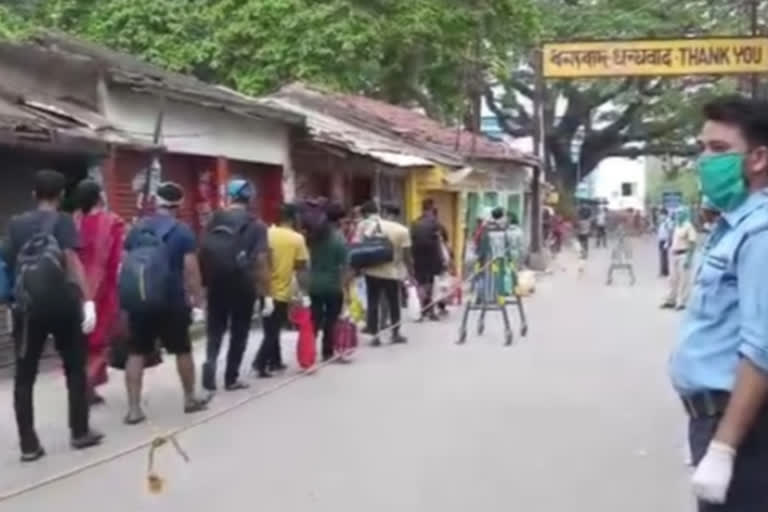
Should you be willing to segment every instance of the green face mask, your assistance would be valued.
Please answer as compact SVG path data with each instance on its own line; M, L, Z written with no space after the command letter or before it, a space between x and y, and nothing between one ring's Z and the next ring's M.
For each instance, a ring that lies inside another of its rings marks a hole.
M724 153L720 154L703 156L698 159L697 166L702 192L718 210L725 212L731 211L741 205L748 196L743 170L746 155L739 153Z

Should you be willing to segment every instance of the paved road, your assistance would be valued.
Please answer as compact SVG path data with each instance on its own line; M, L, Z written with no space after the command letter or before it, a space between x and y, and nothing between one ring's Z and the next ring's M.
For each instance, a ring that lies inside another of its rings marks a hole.
M651 245L638 252L639 284L633 288L619 284L609 289L603 285L606 255L597 255L580 279L572 266L541 281L536 296L529 303L531 329L530 338L504 349L499 320L491 317L487 334L463 347L455 346L456 322L408 326L410 345L362 350L354 365L331 367L213 422L184 434L181 440L193 459L184 466L168 448L159 456L159 470L168 480L165 494L151 496L144 490L145 450L8 502L0 502L0 511L35 512L55 507L83 512L203 511L247 508L286 512L327 511L536 511L635 512L692 510L682 461L683 419L665 376L665 363L678 318L656 309L663 289L654 274ZM63 380L56 374L42 376L38 396L40 431L51 455L38 465L23 468L17 463L9 383L0 384L0 403L7 412L0 423L0 493L122 449L151 436L153 431L185 422L171 364L152 373L146 395L155 425L130 429L119 424L124 404L119 373L108 387L109 406L94 413L94 422L110 434L107 444L94 451L73 455L66 444ZM244 395L218 395L214 408L222 407Z

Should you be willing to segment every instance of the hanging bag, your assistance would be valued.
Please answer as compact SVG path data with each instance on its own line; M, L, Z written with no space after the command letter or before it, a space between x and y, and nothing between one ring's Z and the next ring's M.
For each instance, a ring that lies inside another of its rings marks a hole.
M372 233L364 238L361 242L351 244L348 251L349 257L349 263L352 268L358 270L378 266L384 264L394 262L394 247L391 241L386 235L382 229L380 221L377 221L376 225Z

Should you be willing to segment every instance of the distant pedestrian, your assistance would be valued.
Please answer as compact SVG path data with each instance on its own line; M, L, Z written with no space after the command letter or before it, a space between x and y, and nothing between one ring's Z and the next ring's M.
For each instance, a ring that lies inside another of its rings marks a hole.
M443 251L443 240L435 206L433 199L425 199L422 204L422 214L412 225L410 231L410 239L413 245L412 249L415 277L422 299L423 315L430 320L439 320L433 305L434 286L435 280L446 268Z
M55 346L63 362L67 384L71 438L71 446L76 449L84 449L99 444L104 436L89 427L89 405L87 399L88 384L86 371L87 347L86 335L93 332L97 322L96 309L90 287L76 251L81 248L76 226L71 216L57 211L65 190L66 181L63 175L55 171L43 170L35 174L34 195L38 205L35 209L14 217L8 227L8 263L15 271L15 302L13 306L13 335L16 358L14 386L14 406L20 441L22 463L35 461L46 455L34 427L33 393L40 360L49 335L53 336Z
M309 278L309 289L313 322L316 334L322 331L322 357L325 362L334 356L333 336L336 324L344 308L344 291L349 284L348 251L346 241L341 230L341 222L345 215L342 205L332 203L326 207L329 226L321 233L309 238L310 265Z
M659 273L660 277L669 277L669 251L672 238L672 232L674 228L673 222L666 209L662 209L659 216L657 230L657 240L659 256Z
M577 239L579 243L581 256L582 259L587 259L589 251L589 240L592 230L592 218L591 211L586 207L581 207L578 211L578 217L576 225L577 235Z
M737 96L716 98L704 108L705 122L699 136L701 151L696 167L703 194L722 215L722 220L716 224L704 251L678 341L670 362L671 379L688 415L689 441L695 470L692 477L693 490L698 500L698 512L762 512L768 510L768 352L768 276L765 268L768 248L768 103Z
M680 310L686 308L690 287L690 275L697 239L697 233L690 219L688 207L682 207L675 213L676 225L672 234L672 240L670 248L672 258L671 273L669 281L670 291L661 307Z
M383 219L379 214L378 205L372 200L363 205L362 212L365 218L359 227L355 239L360 240L376 236L380 233L388 239L393 248L393 258L391 262L363 269L366 281L367 299L367 332L373 335L372 345L378 347L381 343L378 334L381 329L379 304L382 298L386 301L392 327L391 338L392 343L406 343L407 339L400 334L401 306L401 285L412 274L413 264L411 252L412 245L410 232L405 226L392 220Z
M141 404L145 359L154 352L158 339L168 352L176 356L177 368L183 391L183 409L185 413L195 413L205 410L209 399L198 398L195 393L195 371L190 334L192 320L203 320L203 301L196 238L191 228L177 218L185 197L181 186L173 182L165 182L158 185L156 193L157 212L141 218L130 231L125 241L125 252L120 277L120 293L121 307L127 311L131 336L129 344L129 355L126 365L126 384L128 400L128 412L123 421L129 425L136 425L147 420Z
M97 320L94 330L88 337L88 362L87 367L89 404L96 405L103 403L104 399L97 393L96 389L107 382L107 368L108 334L118 320L119 311L118 290L118 273L121 260L125 229L122 219L105 209L101 186L93 180L84 180L78 184L74 194L77 208L74 218L79 233L81 244L78 252L95 303Z
M596 233L596 247L601 248L599 247L606 248L607 246L607 224L608 210L606 206L601 206L598 211L595 217Z
M306 289L306 272L309 260L309 254L305 238L297 229L298 209L295 204L283 204L279 225L270 227L268 233L271 267L270 296L265 297L262 311L263 323L263 339L252 366L260 378L271 378L273 372L282 371L286 368L282 359L280 340L282 329L288 319L289 307L295 295L294 279L298 284L303 296L302 300L309 306L309 300L304 293Z
M230 333L224 384L227 391L245 389L249 386L239 378L242 360L246 349L254 313L257 296L269 296L269 252L266 226L250 212L250 206L255 197L255 189L249 181L235 178L227 184L227 194L230 203L228 208L215 211L207 227L201 247L200 258L203 281L207 291L207 334L206 359L202 371L202 384L205 390L216 391L216 369L224 334L229 326Z
M524 234L516 214L508 211L507 216L508 221L507 226L507 238L509 246L510 260L516 271L519 271L523 259L524 245Z

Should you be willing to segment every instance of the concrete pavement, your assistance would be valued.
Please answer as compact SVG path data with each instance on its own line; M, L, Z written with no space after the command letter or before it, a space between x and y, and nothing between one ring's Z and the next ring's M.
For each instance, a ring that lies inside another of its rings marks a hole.
M180 437L192 460L187 466L166 446L158 457L158 470L168 483L162 495L148 495L144 480L147 454L145 450L0 505L0 511L36 512L52 505L81 511L139 512L161 510L203 511L244 506L284 512L315 511L539 511L632 512L693 510L682 456L683 416L667 381L665 366L679 316L657 310L663 287L656 277L651 242L636 248L638 286L628 287L619 276L613 288L604 286L608 252L595 252L580 279L572 260L566 257L566 269L540 281L535 297L529 301L530 335L505 349L500 319L490 313L484 337L470 336L467 346L455 346L458 311L444 324L409 324L405 331L411 342L406 346L361 349L353 365L332 366ZM0 405L6 412L0 422L0 494L148 439L156 432L191 420L181 413L181 396L171 362L149 374L145 393L152 425L129 428L120 423L125 409L121 373L115 373L105 392L109 405L93 412L94 424L109 434L104 447L77 454L68 450L64 380L57 372L40 377L37 392L38 425L49 456L38 464L22 467L17 461L16 435L12 417L10 382L0 383ZM211 407L215 410L234 402L244 395L220 393ZM287 360L293 360L290 339L284 342ZM274 383L254 380L254 392Z

